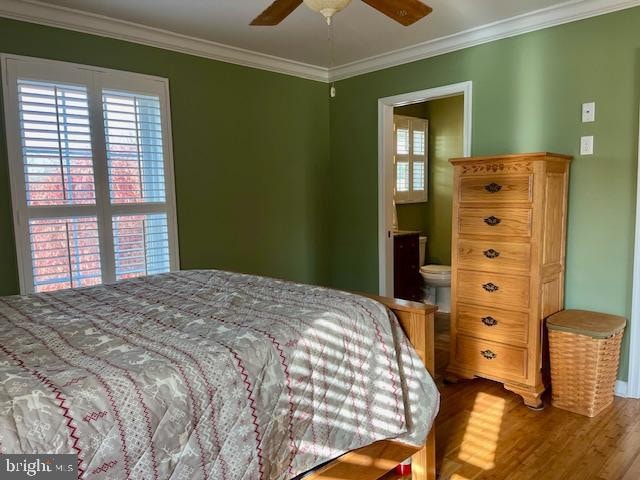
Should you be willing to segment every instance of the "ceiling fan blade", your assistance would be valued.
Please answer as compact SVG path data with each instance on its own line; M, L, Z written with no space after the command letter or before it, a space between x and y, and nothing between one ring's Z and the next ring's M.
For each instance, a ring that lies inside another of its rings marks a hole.
M432 12L432 8L417 0L362 0L366 3L380 12L405 26L408 26L418 21Z
M303 0L275 0L270 6L251 22L251 25L258 26L271 26L279 24L283 20L297 8L301 4Z

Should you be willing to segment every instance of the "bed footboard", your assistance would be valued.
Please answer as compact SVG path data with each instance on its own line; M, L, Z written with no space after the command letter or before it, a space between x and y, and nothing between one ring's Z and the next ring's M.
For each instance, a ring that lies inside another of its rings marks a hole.
M423 447L414 447L395 441L385 440L347 453L308 476L304 480L377 480L393 469L396 465L410 456L412 457L412 480L435 480L435 428L432 428ZM434 325L434 316L437 306L384 297L362 294L385 305L394 312L410 341L431 375L435 376Z

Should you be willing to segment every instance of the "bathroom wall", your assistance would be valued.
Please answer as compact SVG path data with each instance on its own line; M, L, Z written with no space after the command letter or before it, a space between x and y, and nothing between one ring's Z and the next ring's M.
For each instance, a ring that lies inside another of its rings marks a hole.
M394 114L420 118L428 119L428 102L421 102L423 103L418 103L394 108Z
M449 162L450 158L463 156L464 97L458 96L435 100L428 102L427 107L429 122L429 166L428 171L429 201L426 205L427 209L427 230L428 238L427 263L451 265L452 198L453 168Z
M403 230L418 231L424 233L428 232L428 203L424 202L419 203L412 203L396 205L398 230Z

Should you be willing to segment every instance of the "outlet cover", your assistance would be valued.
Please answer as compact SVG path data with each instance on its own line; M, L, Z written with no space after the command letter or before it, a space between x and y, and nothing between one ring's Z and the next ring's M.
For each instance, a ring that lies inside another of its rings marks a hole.
M580 154L584 156L585 155L593 155L594 151L594 137L592 136L583 136L582 138L581 136L580 150Z
M594 122L595 120L595 102L590 102L588 103L584 103L582 106L582 122L585 123L590 122Z

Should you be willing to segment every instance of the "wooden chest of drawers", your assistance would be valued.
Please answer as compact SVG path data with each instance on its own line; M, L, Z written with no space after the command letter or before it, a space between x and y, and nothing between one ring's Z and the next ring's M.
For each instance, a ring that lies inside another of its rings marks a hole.
M527 405L537 407L541 405L541 396L545 389L542 376L543 320L563 308L568 171L571 157L543 152L539 153L476 158L451 159L454 169L452 260L451 358L447 375L464 378L483 377L502 382L506 388L522 396Z

